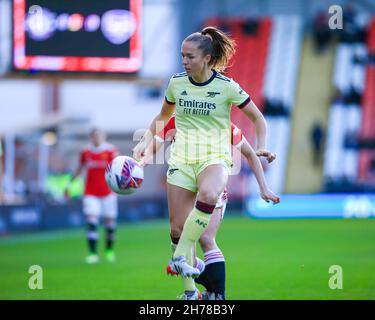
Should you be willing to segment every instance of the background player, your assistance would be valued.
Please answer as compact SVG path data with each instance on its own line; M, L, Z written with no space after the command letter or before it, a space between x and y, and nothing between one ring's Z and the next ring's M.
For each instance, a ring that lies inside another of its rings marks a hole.
M113 249L118 211L117 197L106 184L105 177L105 171L107 164L113 160L118 154L117 148L107 142L105 133L99 129L93 129L90 133L90 144L83 148L80 153L80 163L77 169L66 188L65 193L67 197L70 184L77 177L81 174L84 169L87 169L84 195L83 200L83 211L86 217L87 227L87 239L89 250L89 254L86 258L86 262L90 264L99 262L99 257L97 249L98 234L98 226L100 221L100 217L103 216L106 229L106 250L105 255L107 260L111 262L115 261L115 255Z
M207 228L202 235L199 240L200 245L204 253L204 262L196 257L195 262L195 266L202 272L195 282L202 284L207 289L203 295L203 299L210 300L225 300L225 259L223 254L217 244L215 238L224 215L228 199L227 194L227 190L225 189L217 203ZM268 187L265 180L261 164L255 152L246 139L238 127L231 123L231 144L237 148L244 155L253 171L257 180L260 190L261 197L267 202L271 201L275 204L279 202L280 198L273 193ZM155 136L155 143L149 145L145 153L145 157L142 161L142 165L152 163L153 154L157 153L165 141L174 141L176 132L174 114L168 122L164 129ZM182 230L184 221L171 216L174 212L170 212L170 217L171 229ZM178 243L179 237L171 237L172 247L173 252ZM267 161L271 162L277 157L272 153ZM166 268L169 274L175 274L170 268ZM176 221L180 221L180 225L174 225Z

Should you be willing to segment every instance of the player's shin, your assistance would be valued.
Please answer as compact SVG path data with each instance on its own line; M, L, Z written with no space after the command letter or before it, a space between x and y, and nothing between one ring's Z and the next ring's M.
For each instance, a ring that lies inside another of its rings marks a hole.
M184 225L182 233L174 254L173 257L177 258L181 256L187 257L193 246L200 237L206 228L210 220L211 215L216 205L211 205L197 201L195 208L191 211Z
M106 225L106 250L112 250L113 248L114 243L115 239L116 224L114 223L110 223Z
M225 268L225 260L221 250L218 248L216 249L205 252L204 257L205 255L205 262L206 266L204 274L209 280L210 292L214 292L216 296L220 295L220 300L225 300L225 283L226 279Z
M92 221L91 221L87 223L87 240L90 253L91 254L97 254L97 242L98 238L97 223Z
M195 286L195 282L193 278L189 277L183 277L183 282L184 290L187 291L195 291L196 287ZM193 250L190 250L187 255L186 258L189 265L193 266Z
M179 239L179 238L174 237L171 235L170 234L171 241L172 257L176 249Z

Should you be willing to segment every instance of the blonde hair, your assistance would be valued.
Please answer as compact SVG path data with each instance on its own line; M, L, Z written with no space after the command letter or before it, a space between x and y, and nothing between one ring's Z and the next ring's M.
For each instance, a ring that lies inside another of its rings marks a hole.
M212 26L209 26L204 28L201 32L196 32L188 36L184 41L192 41L198 43L198 48L202 50L203 55L211 54L211 58L209 62L209 67L219 72L221 72L225 70L231 58L235 52L235 41L222 31Z

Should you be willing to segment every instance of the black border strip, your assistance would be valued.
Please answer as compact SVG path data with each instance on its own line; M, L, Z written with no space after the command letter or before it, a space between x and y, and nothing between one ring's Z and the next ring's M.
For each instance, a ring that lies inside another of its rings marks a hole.
M250 103L251 100L249 96L244 102L239 105L236 106L240 109L241 109L245 107L248 103Z
M171 105L175 105L175 102L168 101L167 97L165 97L165 99L166 103Z

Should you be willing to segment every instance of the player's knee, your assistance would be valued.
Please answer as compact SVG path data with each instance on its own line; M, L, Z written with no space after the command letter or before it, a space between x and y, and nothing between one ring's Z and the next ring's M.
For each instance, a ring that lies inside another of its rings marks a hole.
M171 239L179 239L181 235L182 231L182 227L178 226L180 225L175 224L171 224L170 235Z
M171 232L170 236L171 242L175 245L177 245L179 241L180 237L174 237Z
M98 217L97 216L89 215L86 220L87 222L87 224L92 225L98 225L99 221Z
M117 225L116 221L111 219L105 220L105 223L104 223L107 229L116 229Z
M213 189L209 189L209 188L207 189L203 189L199 191L197 199L198 199L198 201L209 204L216 204L217 201L220 195L220 193Z
M199 243L203 251L207 251L212 249L214 247L215 243L214 238L211 236L207 234L202 234L202 235L199 240Z

